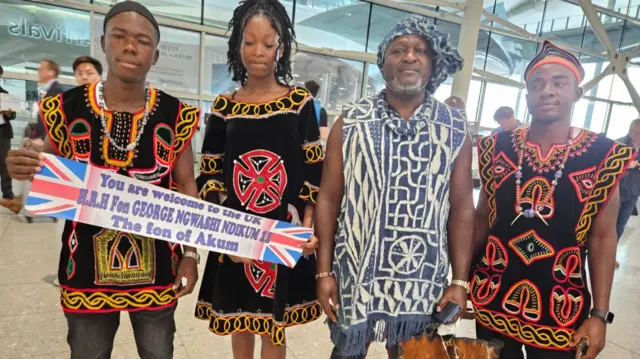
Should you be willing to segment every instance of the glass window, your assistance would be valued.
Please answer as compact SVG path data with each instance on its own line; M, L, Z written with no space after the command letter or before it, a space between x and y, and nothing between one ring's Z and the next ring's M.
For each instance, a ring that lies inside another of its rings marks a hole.
M144 5L156 16L161 16L199 24L201 23L201 0L162 1L154 0L136 0L140 3ZM111 6L117 3L125 1L126 0L94 0L93 3L105 6Z
M623 81L616 75L612 75L614 76L610 76L613 80L613 85L611 89L611 93L609 99L616 101L623 102L631 103L632 101L631 97L627 88ZM640 66L629 65L627 68L629 77L632 83L635 87L638 92L640 89L639 85L640 83Z
M628 133L630 124L634 119L638 118L638 112L633 106L629 105L625 105L613 104L611 112L610 121L606 134L610 139L618 139L624 137Z
M161 40L158 48L160 55L157 64L152 67L147 79L155 87L168 92L180 92L196 94L199 92L199 83L200 33L160 26ZM103 26L104 16L96 14L93 23L95 37L93 44L95 57L102 62L106 75L107 69L106 58L101 48L100 38L103 33Z
M354 0L297 0L296 4L295 21L295 29L298 41L303 44L315 47L325 47L340 50L365 51L367 35L367 29L371 4Z
M467 118L469 122L477 122L477 112L480 101L481 82L477 80L472 80L469 87L469 92L467 98L466 106Z
M72 63L77 57L90 54L90 38L89 13L38 4L30 2L11 0L0 0L0 20L3 29L0 33L1 54L0 61L5 71L24 73L36 73L41 59L48 58L59 64L62 76L73 78Z
M364 63L350 60L301 52L295 55L294 61L293 74L295 85L300 86L304 86L304 82L310 80L314 80L320 84L320 89L316 98L320 101L327 111L341 111L344 104L356 101L361 98L362 80L363 75Z
M228 24L232 17L235 9L239 4L241 0L198 0L200 1L204 1L204 24L210 26L222 29L228 29ZM293 11L293 0L280 0L284 5L289 17L292 18ZM150 1L158 1L156 0L147 0Z
M499 126L494 119L494 115L497 109L503 106L509 106L517 112L516 109L521 102L527 104L519 88L504 85L488 82L486 87L481 117L480 118L480 126L488 128L495 128Z
M489 45L487 61L485 70L517 81L524 81L524 71L529 62L534 58L537 53L538 43L495 33L492 33ZM476 54L480 53L484 54L484 48L483 52L477 51Z
M608 103L604 101L594 101L585 99L581 99L575 104L573 111L571 125L575 127L580 127L599 133L603 132L607 114L607 109Z
M205 39L204 79L204 93L215 96L219 94L223 94L232 92L239 86L232 81L232 76L228 71L227 61L228 39L216 36L207 35Z
M580 58L582 64L585 70L585 78L584 83L601 74L604 69L608 66L609 62L603 59L591 57L592 56L581 55ZM610 75L604 78L589 91L584 95L588 96L608 99L611 93L614 76Z

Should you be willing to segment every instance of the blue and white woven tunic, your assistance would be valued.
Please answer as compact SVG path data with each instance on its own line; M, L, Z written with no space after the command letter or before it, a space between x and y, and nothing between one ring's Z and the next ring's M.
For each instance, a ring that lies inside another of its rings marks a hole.
M459 111L439 102L427 93L425 102L413 114L408 122L386 103L383 90L379 95L345 106L343 110L343 153L345 189L338 226L333 267L339 286L339 324L331 324L332 340L343 349L343 355L360 355L366 353L367 343L386 340L388 347L407 340L425 328L446 286L449 263L447 241L447 224L449 209L450 178L456 159L468 133L467 121Z

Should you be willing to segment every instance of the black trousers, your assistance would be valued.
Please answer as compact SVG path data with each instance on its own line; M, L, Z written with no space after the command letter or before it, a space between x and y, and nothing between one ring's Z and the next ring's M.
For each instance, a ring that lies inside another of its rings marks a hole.
M6 125L0 125L0 185L2 193L3 198L13 198L14 196L12 189L12 181L7 170L6 164L6 160L7 154L10 149L11 145L11 139L7 134L8 128L7 130Z
M576 351L560 351L543 349L525 345L501 334L488 329L476 323L476 331L478 339L489 341L494 340L502 342L504 345L500 353L500 359L525 359L524 352L527 354L526 359L575 359Z
M114 343L114 339L120 323L120 311L110 313L81 314L71 313L65 313L68 325L67 341L71 350L71 359L110 359ZM176 328L174 318L175 306L154 311L143 310L129 313L139 357L143 359L172 359L174 348L173 344Z

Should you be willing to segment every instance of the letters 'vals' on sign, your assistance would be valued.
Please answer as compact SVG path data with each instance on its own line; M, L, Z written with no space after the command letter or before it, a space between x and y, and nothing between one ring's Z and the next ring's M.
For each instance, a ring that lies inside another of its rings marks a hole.
M307 242L313 233L312 229L295 226L289 223L259 217L213 204L89 165L45 153L43 170L34 177L25 208L32 214L64 219L121 231L216 252L275 263L294 267L302 253L301 245Z

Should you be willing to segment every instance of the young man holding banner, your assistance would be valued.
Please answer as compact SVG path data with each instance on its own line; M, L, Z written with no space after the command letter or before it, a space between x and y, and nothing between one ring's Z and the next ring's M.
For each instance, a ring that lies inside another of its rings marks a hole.
M41 103L41 119L47 130L44 152L82 162L167 189L174 180L182 194L197 197L197 190L193 173L193 156L190 143L199 119L199 109L191 107L171 96L146 84L146 77L150 69L158 60L159 26L150 11L136 2L128 1L114 5L104 19L104 33L101 42L108 63L108 75L106 81L75 88L57 96L43 99ZM68 322L68 341L71 348L71 358L109 358L122 311L129 311L140 358L172 358L175 328L174 315L177 298L192 292L198 278L197 267L198 256L194 248L177 244L77 222L67 221L62 236L62 249L58 275L61 286L61 303ZM33 150L21 149L10 152L7 159L8 171L13 179L29 180L44 167L43 156ZM60 168L61 181L65 176L65 168ZM186 287L181 283L186 277Z

